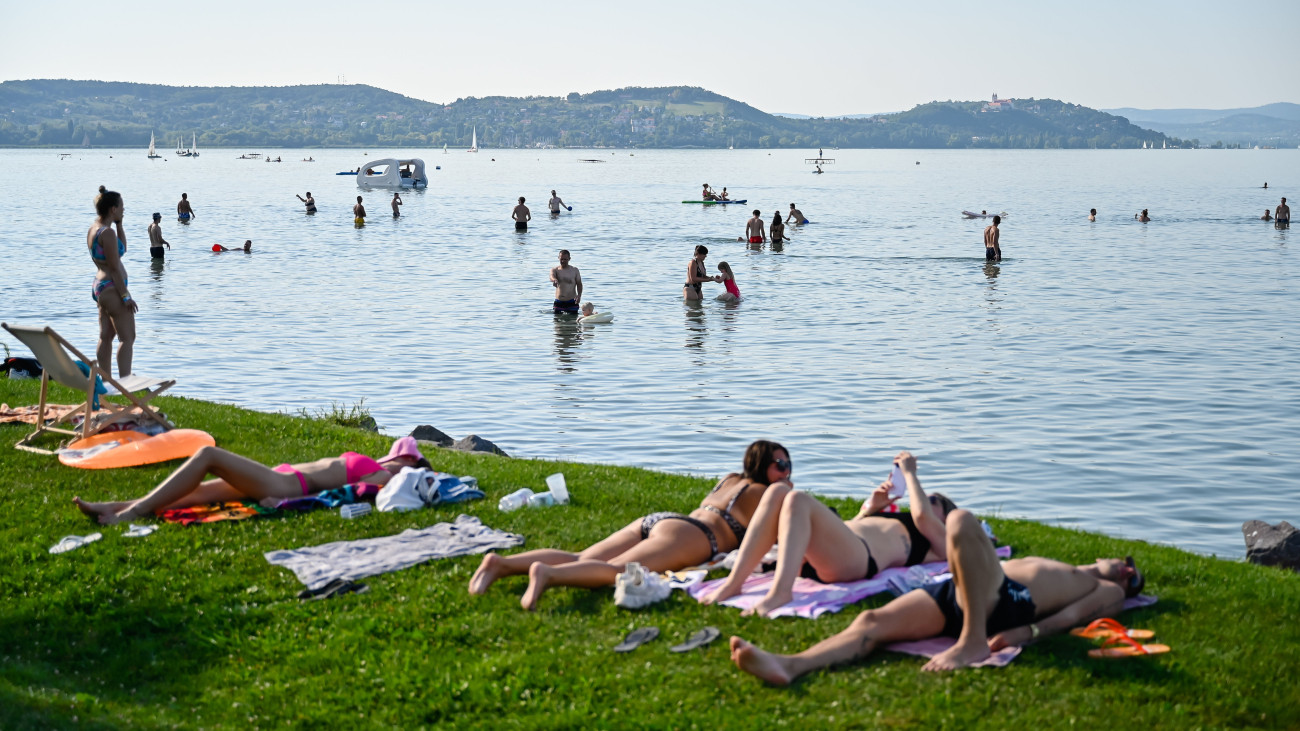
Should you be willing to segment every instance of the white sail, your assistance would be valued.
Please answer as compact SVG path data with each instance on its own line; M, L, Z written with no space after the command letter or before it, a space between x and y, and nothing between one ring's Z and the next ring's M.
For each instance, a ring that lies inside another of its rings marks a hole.
M471 152L478 152L477 140L476 135L476 125L473 129L471 147L466 151Z
M192 132L192 139L191 156L197 157L199 154L197 149L196 138L196 134Z
M155 145L155 139L154 134L151 130L151 138L148 153L148 158L155 158L160 157L156 154Z

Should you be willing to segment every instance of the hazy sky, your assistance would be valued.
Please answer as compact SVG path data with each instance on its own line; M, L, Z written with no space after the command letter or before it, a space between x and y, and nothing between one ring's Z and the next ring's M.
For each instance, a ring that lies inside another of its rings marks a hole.
M821 115L899 111L933 99L981 99L988 96L1056 98L1097 108L1230 108L1300 100L1300 0L1245 0L1230 4L1196 0L1074 3L1036 2L876 2L860 1L711 3L699 2L428 2L373 3L330 0L294 3L239 0L215 3L145 1L87 2L5 0L0 27L0 79L73 78L204 86L289 85L338 81L370 84L428 101L447 102L466 96L548 96L630 86L690 85L704 87L767 111Z

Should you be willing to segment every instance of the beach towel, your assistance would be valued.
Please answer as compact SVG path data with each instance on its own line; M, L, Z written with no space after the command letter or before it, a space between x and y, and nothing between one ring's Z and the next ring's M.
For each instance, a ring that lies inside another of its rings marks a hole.
M0 404L0 423L25 423L36 425L39 418L39 405L12 408L5 404ZM84 403L71 405L53 404L46 404L46 418L47 422L59 420L71 413L84 409Z
M197 523L207 523L228 520L238 520L274 514L277 509L265 507L251 500L222 502L162 511L158 514L164 521L188 526Z
M378 485L367 483L345 484L341 487L322 491L308 496L283 500L276 507L281 510L295 510L304 512L321 508L335 508L361 502L374 502L381 489Z
M271 551L263 554L268 562L291 570L308 589L317 589L335 579L355 580L368 576L395 571L434 559L484 553L490 550L513 547L524 544L524 537L483 526L478 518L461 514L453 523L441 523L422 529L409 529L397 535L350 541L342 541L296 549Z
M884 646L885 650L930 658L952 647L956 642L955 638L942 636L915 641L894 643ZM1002 649L983 661L970 667L1002 667L1008 664L1018 656L1023 648L1016 646ZM1139 595L1125 600L1123 610L1149 606L1156 603L1157 597L1146 595Z
M768 617L793 616L812 619L829 612L836 612L867 597L889 589L891 580L904 577L916 567L899 567L882 570L875 577L854 582L823 584L807 578L797 578L793 587L793 600L770 613ZM751 608L766 595L774 578L774 573L752 575L746 580L740 594L723 601L722 605L746 609ZM725 577L693 585L687 592L698 600L724 582ZM932 576L948 572L948 562L942 561L918 565ZM997 555L1004 559L1012 555L1009 545L997 548Z

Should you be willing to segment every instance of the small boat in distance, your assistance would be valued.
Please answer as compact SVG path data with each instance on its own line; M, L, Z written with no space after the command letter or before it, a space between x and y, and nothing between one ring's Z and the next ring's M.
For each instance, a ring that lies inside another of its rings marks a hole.
M155 133L151 132L151 137L148 152L148 159L157 159L162 157L156 153L155 146L155 139L154 134Z
M199 153L196 142L196 134L192 132L192 142L191 147L189 151L189 156L194 157L198 157Z
M192 154L187 150L183 149L181 145L182 145L180 137L177 141L177 147L174 154L178 157L188 157Z
M477 145L476 130L476 125L473 130L472 136L472 140L471 145L467 152L477 153L479 150Z
M357 176L357 187L370 188L420 189L427 188L428 182L424 161L418 158L404 159L387 158L372 161L362 166Z

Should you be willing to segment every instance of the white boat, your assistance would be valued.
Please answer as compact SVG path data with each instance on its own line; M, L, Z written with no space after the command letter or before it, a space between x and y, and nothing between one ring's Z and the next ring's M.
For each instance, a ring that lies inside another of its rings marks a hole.
M422 189L427 187L428 181L423 160L417 158L405 159L388 158L371 161L362 166L356 177L358 187L367 188Z
M151 132L151 138L148 153L148 159L157 159L162 157L156 153L155 146L155 138L153 132Z
M448 154L447 145L448 144L444 143L444 151L443 149L444 154Z
M476 127L475 127L472 134L472 140L471 145L467 152L471 152L476 153L479 151L477 144L476 131Z
M190 152L182 148L181 138L178 138L175 154L178 157L190 157Z
M190 151L190 157L198 157L199 153L196 142L196 134L192 132L192 143Z

